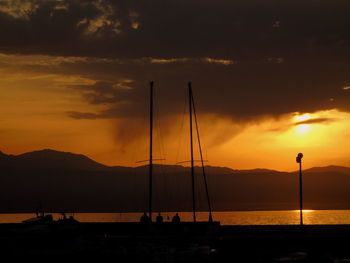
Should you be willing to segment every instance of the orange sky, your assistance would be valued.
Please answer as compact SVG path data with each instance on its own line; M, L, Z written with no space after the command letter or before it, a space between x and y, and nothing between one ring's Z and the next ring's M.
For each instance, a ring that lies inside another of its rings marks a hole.
M87 103L79 94L66 87L70 85L85 85L94 83L93 80L77 74L68 75L57 72L46 72L41 69L23 67L29 64L44 66L62 62L63 58L43 56L30 56L0 55L7 65L0 67L0 131L1 151L12 155L47 148L83 154L103 164L135 166L137 161L147 159L148 151L148 141L147 112L144 113L144 119L103 118L99 119L73 119L66 114L70 111L93 112L105 109L106 105L95 105ZM209 160L208 165L225 166L237 169L268 168L279 170L296 170L295 155L303 151L305 167L333 165L350 166L350 114L335 109L305 114L292 113L273 117L267 117L246 121L239 121L215 114L200 114L201 105L198 104L201 137L203 142L205 158ZM165 158L164 164L172 164L189 159L188 136L188 116L181 113L162 118L162 109L159 109L160 117L155 126L155 158ZM118 134L118 126L123 126L126 134ZM144 97L144 103L147 110L148 97ZM182 109L183 103L179 108L180 113ZM147 82L144 89L148 88Z

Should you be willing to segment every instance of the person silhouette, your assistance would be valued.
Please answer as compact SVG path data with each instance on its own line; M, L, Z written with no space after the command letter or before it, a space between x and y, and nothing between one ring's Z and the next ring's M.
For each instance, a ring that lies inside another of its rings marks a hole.
M180 218L177 212L176 215L173 217L172 222L175 223L180 223Z
M148 223L149 222L149 218L146 213L145 211L144 214L141 216L140 221L142 223Z
M163 218L159 212L158 215L156 218L156 223L163 223Z
M67 219L66 215L63 211L61 214L62 215L62 219L65 220Z

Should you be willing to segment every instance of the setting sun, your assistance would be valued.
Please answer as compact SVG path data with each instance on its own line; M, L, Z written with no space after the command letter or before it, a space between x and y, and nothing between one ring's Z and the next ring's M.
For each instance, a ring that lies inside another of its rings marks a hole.
M302 135L308 133L310 131L311 125L305 124L300 124L302 125L298 125L296 128L296 133L300 135Z
M295 133L298 135L305 135L309 133L312 129L312 125L306 123L307 121L318 118L319 117L314 114L305 114L301 115L296 115L294 118L294 125L296 125L295 129Z

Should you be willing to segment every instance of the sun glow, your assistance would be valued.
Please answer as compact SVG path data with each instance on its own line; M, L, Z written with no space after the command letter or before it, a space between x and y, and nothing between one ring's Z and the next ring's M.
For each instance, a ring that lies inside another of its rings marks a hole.
M294 122L296 126L295 129L295 133L298 135L303 135L307 134L311 131L312 125L303 123L313 118L317 118L317 116L312 116L309 114L304 114L302 115L296 115L294 118ZM301 124L298 124L299 123Z
M350 114L336 110L329 110L312 113L304 114L294 113L279 119L267 119L261 122L247 127L230 141L218 148L215 154L220 155L220 160L214 160L217 162L224 160L228 162L234 158L234 165L241 168L250 167L251 163L254 163L255 167L273 167L277 170L286 170L293 171L296 169L295 156L297 152L303 152L305 156L305 167L322 166L335 163L344 166L348 166L348 159L343 157L348 154L350 145L350 121ZM240 148L238 152L231 150ZM226 150L226 155L221 154ZM325 151L329 154L325 157ZM254 148L254 158L252 154Z
M298 125L295 129L297 134L301 135L305 134L309 132L311 128L311 125L307 124L301 124L303 125Z

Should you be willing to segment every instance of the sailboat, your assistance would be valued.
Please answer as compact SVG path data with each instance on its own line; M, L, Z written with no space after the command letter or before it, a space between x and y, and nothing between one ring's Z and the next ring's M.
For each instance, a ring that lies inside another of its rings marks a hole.
M53 222L53 216L50 214L46 214L42 206L41 202L39 202L39 208L35 211L36 217L30 218L22 221L22 223L29 224L49 224Z
M193 222L196 223L197 222L196 215L196 209L195 186L195 172L194 165L193 142L193 116L197 137L200 155L201 164L203 177L204 181L205 189L209 212L209 217L208 221L213 222L211 205L208 188L207 180L206 176L201 143L199 133L198 123L191 82L188 83L189 109L190 135L191 174L191 178L192 186L191 190L192 192L192 204ZM153 87L154 83L152 80L150 83L150 93L149 130L150 137L149 148L149 185L148 216L148 220L152 223L153 203L153 159L153 140Z
M29 224L49 224L53 222L53 216L50 214L46 214L43 212L39 212L41 213L37 213L36 217L30 218L22 221L22 223Z

